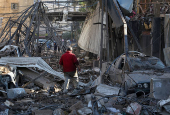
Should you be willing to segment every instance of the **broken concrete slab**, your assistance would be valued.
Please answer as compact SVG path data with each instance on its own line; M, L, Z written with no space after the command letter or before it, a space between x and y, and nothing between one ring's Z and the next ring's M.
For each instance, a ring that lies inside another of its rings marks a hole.
M98 94L102 96L111 95L118 95L120 90L121 89L117 87L113 87L103 84L99 84L101 85L98 85L96 89L95 94Z
M57 84L49 79L47 79L46 77L42 77L38 79L33 82L40 87L41 87L48 90L48 88L49 90L51 86L52 87L57 86ZM26 76L24 77L30 81L34 79L39 76L40 73L38 73L27 68L19 68L20 71L22 71L22 73Z

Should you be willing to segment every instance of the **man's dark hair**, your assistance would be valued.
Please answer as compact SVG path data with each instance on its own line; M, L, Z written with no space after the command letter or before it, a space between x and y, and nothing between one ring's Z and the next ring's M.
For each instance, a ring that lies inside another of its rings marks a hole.
M68 48L67 46L67 51L72 51L72 47L70 45Z

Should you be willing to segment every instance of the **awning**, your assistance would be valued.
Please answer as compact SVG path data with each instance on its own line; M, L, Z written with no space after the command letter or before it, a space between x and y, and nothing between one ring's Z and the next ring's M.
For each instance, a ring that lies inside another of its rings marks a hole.
M78 43L79 47L87 51L91 52L95 54L99 54L100 49L101 33L101 24L102 16L102 12L99 6L99 4L98 4L95 11L94 12L89 19L88 17L84 24L80 37ZM104 49L106 47L105 43L106 45L105 35L106 31L104 29L103 33L103 37L104 39L103 44ZM106 22L104 19L104 25ZM105 19L105 15L104 18Z

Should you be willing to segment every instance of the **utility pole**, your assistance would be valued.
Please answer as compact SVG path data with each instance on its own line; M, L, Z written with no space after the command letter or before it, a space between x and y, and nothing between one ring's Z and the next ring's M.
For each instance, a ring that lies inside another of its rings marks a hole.
M108 27L108 13L107 4L107 0L105 0L105 4L106 18L106 37L107 43L106 41L107 49L107 61L108 63L110 59L110 55L109 44L109 40Z
M104 0L102 0L102 14L101 18L102 16L101 23L101 36L100 49L100 71L102 69L102 65L103 55L103 18L104 10L103 12L104 8Z
M37 20L37 25L38 29L37 36L37 42L36 53L37 58L38 56L38 52L39 54L38 50L39 42L39 32L40 20L39 12L37 10L37 18L36 16ZM38 6L42 7L40 5ZM40 2L38 3L40 4ZM38 9L39 9L39 8L38 7Z
M73 23L75 22L71 23L71 45L72 47L73 37Z

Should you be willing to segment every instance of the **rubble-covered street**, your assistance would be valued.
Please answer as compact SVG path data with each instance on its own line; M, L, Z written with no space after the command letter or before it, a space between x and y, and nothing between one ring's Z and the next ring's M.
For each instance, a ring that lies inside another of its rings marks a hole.
M0 115L170 115L170 42L170 0L0 0Z

